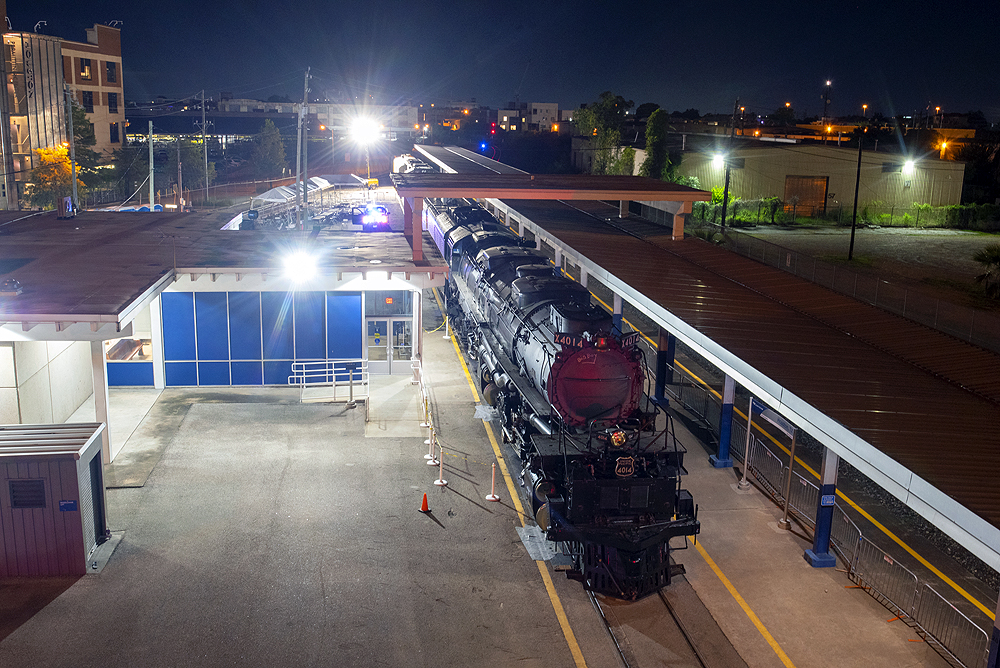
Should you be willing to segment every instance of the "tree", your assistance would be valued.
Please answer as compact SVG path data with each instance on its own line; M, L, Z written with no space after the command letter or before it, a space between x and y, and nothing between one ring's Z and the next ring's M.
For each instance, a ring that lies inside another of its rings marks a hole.
M254 137L251 155L255 176L259 178L267 178L278 177L282 175L287 165L284 147L278 130L271 120L267 119L260 133Z
M962 145L956 153L956 159L966 162L962 202L984 203L993 202L1000 196L1000 143L992 143L979 140Z
M613 175L619 175L632 176L634 173L635 158L636 150L630 146L620 150L612 161L608 166L607 173Z
M981 249L973 256L973 260L982 265L984 269L984 273L976 276L975 281L982 284L987 295L993 298L1000 298L1000 242L988 245Z
M598 100L577 111L574 115L574 125L577 133L591 138L594 145L594 158L591 170L593 174L608 174L615 164L621 157L622 150L620 138L627 110L635 104L632 100L625 100L622 96L606 91L600 95Z
M102 156L91 148L96 145L96 140L93 125L89 120L83 107L73 98L71 104L74 144L74 155L77 167L77 175L79 180L83 182L89 187L96 187L104 180L98 168L102 161ZM66 135L69 136L69 118L67 118Z
M668 118L665 112L656 108L649 117L646 124L646 157L638 172L640 176L662 179L666 175L670 163L667 142Z
M38 161L37 166L32 170L30 185L27 196L30 205L48 209L55 208L58 199L72 195L72 176L68 148L63 145L51 148L35 149ZM78 193L86 187L78 178L77 183Z
M779 126L791 126L795 125L796 118L794 109L788 105L783 107L780 107L766 117L773 124Z
M119 149L114 151L112 159L114 184L116 188L120 188L125 191L123 198L129 196L141 187L149 176L148 151L148 146L146 142L133 142L124 145Z
M178 138L180 145L180 157L182 164L182 179L186 190L205 188L205 167L203 149L199 141ZM167 153L168 159L164 169L167 183L177 183L177 166L178 152L176 144L168 149ZM209 183L213 182L216 175L214 163L208 163Z
M648 102L640 105L638 107L635 115L637 120L648 119L652 114L652 113L660 108L658 104Z

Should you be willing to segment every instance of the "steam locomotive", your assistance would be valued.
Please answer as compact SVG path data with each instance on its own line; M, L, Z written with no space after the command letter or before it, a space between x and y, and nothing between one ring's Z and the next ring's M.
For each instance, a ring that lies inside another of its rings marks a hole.
M612 316L592 303L588 289L562 275L541 251L525 246L522 239L480 206L468 202L434 200L427 208L429 230L451 270L445 293L449 320L476 369L483 400L495 409L503 440L513 448L523 466L520 476L537 523L558 550L566 572L596 592L632 600L663 588L684 567L670 564L670 538L696 535L700 529L692 496L680 487L684 450L676 440L670 419L644 393L645 363L635 334L625 336L613 328Z

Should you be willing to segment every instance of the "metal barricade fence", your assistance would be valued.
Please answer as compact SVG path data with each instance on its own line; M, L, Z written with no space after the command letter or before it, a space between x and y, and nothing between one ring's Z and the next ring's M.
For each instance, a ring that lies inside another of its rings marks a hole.
M781 460L770 451L757 437L753 436L750 440L750 460L747 471L754 476L772 498L778 500L782 499L782 484L785 467ZM745 463L746 427L734 421L732 425L730 452L732 456Z
M831 542L834 548L840 555L844 562L848 565L848 570L853 567L862 535L860 528L849 518L839 504L835 503L835 509L831 529Z
M921 590L918 605L913 617L921 629L931 638L927 639L937 644L966 668L985 668L989 650L989 637L985 631L944 598L929 584L925 584Z
M815 521L819 498L819 487L795 472L789 490L789 507L795 511L810 527L815 527Z
M918 591L918 581L916 575L900 564L884 551L879 548L867 538L862 537L859 543L853 568L849 572L849 577L867 591L887 608L902 616L913 617Z

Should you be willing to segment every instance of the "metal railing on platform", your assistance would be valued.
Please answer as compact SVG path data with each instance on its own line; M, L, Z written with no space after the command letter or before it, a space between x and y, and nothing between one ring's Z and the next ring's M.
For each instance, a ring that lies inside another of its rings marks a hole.
M300 402L348 402L365 401L367 414L367 400L370 395L368 360L358 359L292 362L292 374L288 378L288 384L300 387Z
M830 544L846 566L848 577L912 627L956 668L986 668L990 637L981 625L965 614L927 583L922 583L918 577L870 540L839 504L835 502ZM671 398L692 413L718 436L721 417L721 400L704 383L677 367L673 367L673 382L664 388ZM748 472L778 505L784 504L783 488L790 468L756 436L751 435ZM794 471L789 496L789 512L809 529L814 531L819 498L819 486ZM730 455L745 464L746 425L740 423L734 412L730 435Z

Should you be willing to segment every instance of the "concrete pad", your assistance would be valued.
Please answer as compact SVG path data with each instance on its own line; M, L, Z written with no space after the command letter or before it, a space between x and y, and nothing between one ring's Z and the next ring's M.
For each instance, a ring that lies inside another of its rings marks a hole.
M151 388L116 388L109 388L109 432L112 461L119 454L154 404L163 390ZM96 413L94 396L92 393L88 398L65 422L96 422Z

